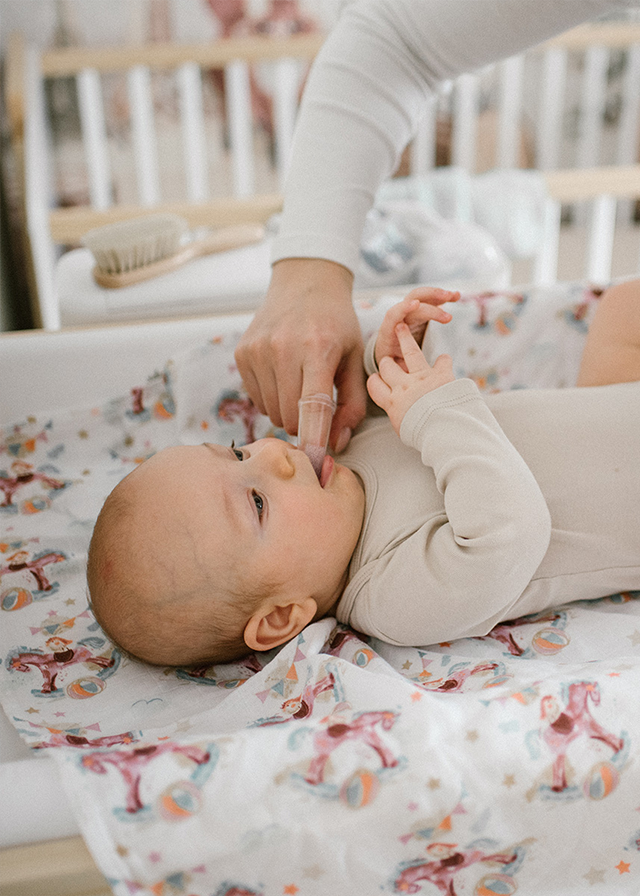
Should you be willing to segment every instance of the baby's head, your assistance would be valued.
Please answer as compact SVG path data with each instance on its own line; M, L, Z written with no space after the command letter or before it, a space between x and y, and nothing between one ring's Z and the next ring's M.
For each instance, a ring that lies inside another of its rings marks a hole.
M351 470L328 459L319 480L305 454L282 440L267 438L238 449L207 443L197 446L178 446L159 452L124 478L108 497L96 523L89 551L87 576L93 611L107 635L131 654L152 663L174 665L229 661L253 650L268 650L289 640L313 620L327 614L339 598L345 582L348 565L362 525L364 502L362 487Z

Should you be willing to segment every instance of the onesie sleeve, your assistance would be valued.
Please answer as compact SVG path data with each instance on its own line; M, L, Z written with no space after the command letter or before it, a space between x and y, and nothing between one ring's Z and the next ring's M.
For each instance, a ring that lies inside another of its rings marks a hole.
M472 0L360 0L347 6L312 66L297 122L285 192L280 230L274 244L273 261L289 257L315 257L335 261L354 271L357 264L362 226L380 183L394 172L403 149L413 137L427 100L444 81L519 52L581 22L626 5L634 5L635 0Z
M491 413L474 382L462 378L430 392L412 406L401 423L401 441L421 454L423 464L433 469L438 490L443 496L444 512L437 511L424 524L381 557L362 568L350 584L354 598L350 606L349 623L361 631L400 645L423 645L457 638L486 634L498 620L505 617L531 579L547 551L551 533L550 513L536 480Z

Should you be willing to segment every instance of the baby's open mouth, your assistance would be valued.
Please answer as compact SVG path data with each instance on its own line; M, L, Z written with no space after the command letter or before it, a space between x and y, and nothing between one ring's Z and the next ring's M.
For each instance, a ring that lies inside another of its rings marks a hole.
M321 487L324 488L331 477L335 464L333 459L328 453L324 458L319 478Z

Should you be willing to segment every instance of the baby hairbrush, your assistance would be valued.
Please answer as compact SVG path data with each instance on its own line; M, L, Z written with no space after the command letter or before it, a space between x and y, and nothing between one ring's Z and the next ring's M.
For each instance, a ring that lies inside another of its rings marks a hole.
M258 242L264 238L264 226L256 224L245 224L225 227L211 232L206 237L185 242L189 235L189 228L186 220L175 214L155 214L106 225L87 231L81 243L92 252L96 263L92 273L99 286L110 288L118 288L132 285L172 271L191 260L204 255L226 251Z

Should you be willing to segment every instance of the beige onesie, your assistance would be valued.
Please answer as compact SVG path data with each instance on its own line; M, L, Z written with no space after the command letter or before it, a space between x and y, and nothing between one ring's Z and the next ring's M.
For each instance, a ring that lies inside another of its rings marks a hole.
M386 417L366 420L340 459L360 476L366 492L365 523L350 565L348 582L337 609L338 620L393 644L423 645L487 633L498 622L575 600L599 598L620 591L640 589L640 382L590 388L516 390L483 397L472 381L464 378L433 391L416 403L404 417L399 440Z

